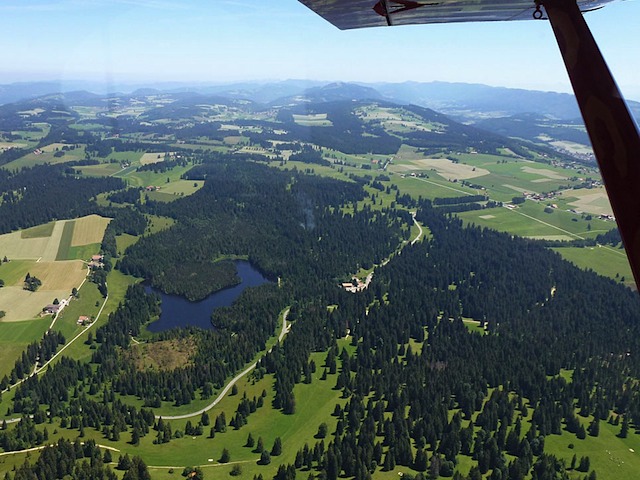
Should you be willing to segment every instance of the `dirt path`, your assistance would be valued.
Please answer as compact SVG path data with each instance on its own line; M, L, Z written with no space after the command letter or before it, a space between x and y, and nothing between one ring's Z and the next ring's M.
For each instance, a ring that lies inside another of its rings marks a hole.
M64 345L56 354L39 368L35 367L31 375L22 379L15 384L1 392L4 393L8 391L12 388L15 388L32 376L34 375L38 375L44 371L46 367L60 355L81 336L92 327L94 326L104 309L109 297L107 294L100 309L93 322L80 332L71 340ZM21 418L6 419L6 423L14 423L20 421Z
M239 380L253 370L256 366L258 362L254 362L244 370L231 379L231 380L212 402L205 407L195 412L179 415L168 416L156 415L156 418L161 418L164 420L177 420L189 418L200 415L216 406ZM291 308L287 308L283 313L283 318L281 331L278 337L278 342L282 341L286 334L290 331L291 325L287 323L287 317ZM271 352L272 348L267 351Z

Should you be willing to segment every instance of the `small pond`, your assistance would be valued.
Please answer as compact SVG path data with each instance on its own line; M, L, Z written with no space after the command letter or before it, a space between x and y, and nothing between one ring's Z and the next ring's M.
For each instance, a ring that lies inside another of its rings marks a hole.
M152 332L158 332L177 327L194 326L206 329L214 328L210 321L212 312L217 308L231 305L246 288L258 286L270 282L264 276L247 261L239 260L234 262L241 282L237 285L214 292L206 298L196 302L192 302L181 296L166 294L150 286L146 287L148 293L152 291L160 295L162 300L162 312L159 319L148 325L148 330Z

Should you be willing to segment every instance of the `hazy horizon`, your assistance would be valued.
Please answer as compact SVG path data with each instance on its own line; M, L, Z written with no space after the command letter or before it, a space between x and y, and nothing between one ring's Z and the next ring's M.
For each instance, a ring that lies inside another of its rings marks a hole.
M156 0L80 1L74 0L21 2L10 0L0 5L0 15L5 21L0 37L4 50L0 83L53 80L65 84L79 80L112 84L145 84L170 82L215 84L263 80L299 79L372 83L381 82L396 83L408 81L470 83L566 93L572 91L548 21L446 24L340 31L295 0L273 0L267 3L253 0L220 0L206 7L195 1ZM633 20L640 12L640 2L613 2L585 16L625 97L640 98L640 79L637 74L637 62L640 57L640 32Z

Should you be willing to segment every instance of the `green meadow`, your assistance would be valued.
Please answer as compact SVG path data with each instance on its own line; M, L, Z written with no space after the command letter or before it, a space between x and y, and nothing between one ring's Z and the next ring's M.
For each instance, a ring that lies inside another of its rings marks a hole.
M10 373L14 365L15 361L20 355L27 345L35 341L39 340L46 331L50 323L50 317L33 320L27 320L16 322L0 322L0 378Z
M565 259L582 269L591 269L601 275L606 276L631 286L634 284L633 277L629 263L625 253L623 249L607 246L598 246L594 247L566 247L552 248Z

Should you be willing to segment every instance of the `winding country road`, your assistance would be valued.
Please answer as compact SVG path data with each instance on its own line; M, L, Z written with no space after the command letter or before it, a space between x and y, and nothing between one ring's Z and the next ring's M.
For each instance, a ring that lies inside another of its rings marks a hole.
M200 415L216 406L239 380L253 370L257 366L257 362L254 362L244 370L231 379L229 383L225 387L211 403L205 407L197 411L190 413L179 415L166 416L158 415L154 417L158 419L161 418L164 420L177 420L189 418ZM291 325L287 323L287 317L291 308L287 308L282 315L282 328L278 338L278 342L282 341L286 334L290 331ZM267 352L271 352L271 347Z

